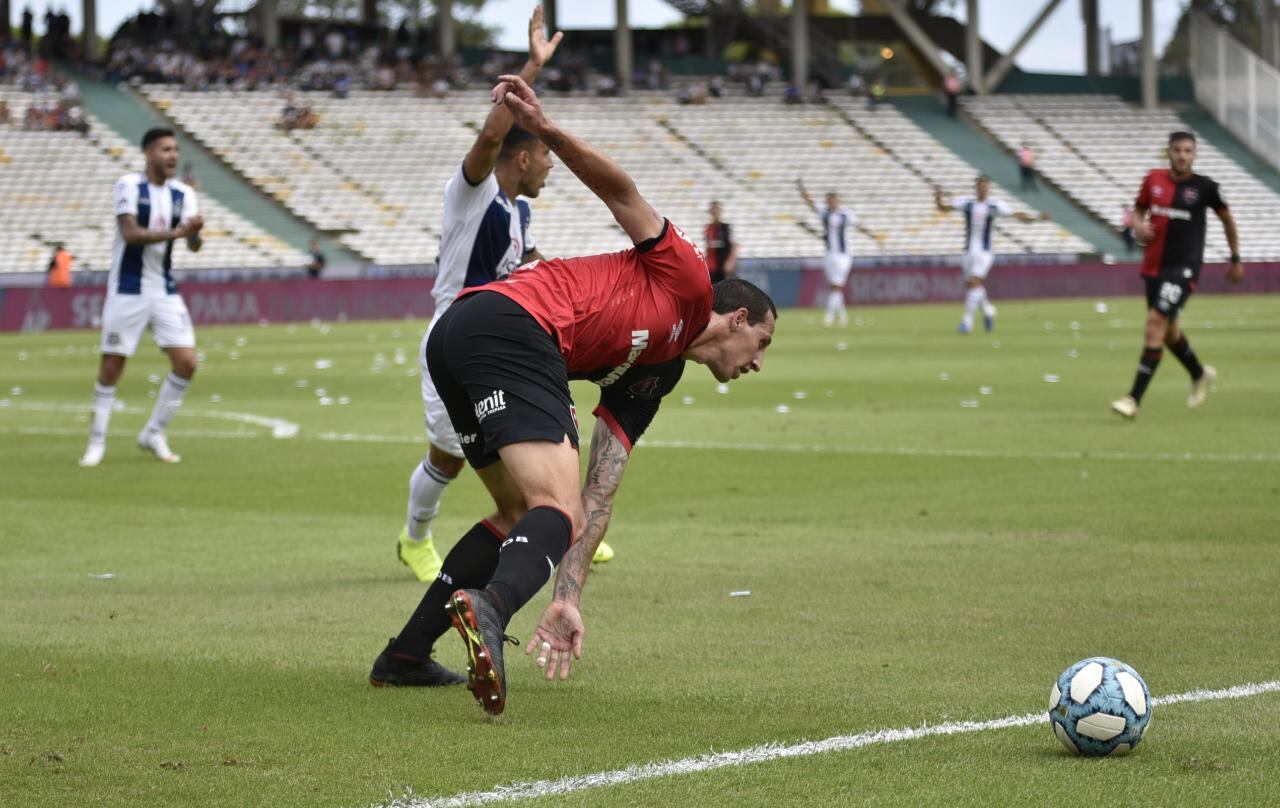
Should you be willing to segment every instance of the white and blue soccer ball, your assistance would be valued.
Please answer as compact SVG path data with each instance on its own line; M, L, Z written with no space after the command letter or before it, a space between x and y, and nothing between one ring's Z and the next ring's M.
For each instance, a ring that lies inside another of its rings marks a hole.
M1139 743L1150 723L1152 702L1146 683L1134 669L1119 660L1106 657L1093 657L1076 663L1063 672L1052 688L1048 715L1054 735L1072 752L1091 757L1128 753Z

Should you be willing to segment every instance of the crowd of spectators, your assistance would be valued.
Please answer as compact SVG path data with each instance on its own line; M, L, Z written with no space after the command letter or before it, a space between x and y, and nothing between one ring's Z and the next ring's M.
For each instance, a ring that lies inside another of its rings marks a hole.
M90 128L77 83L66 78L53 68L51 60L42 55L32 56L27 48L19 42L0 49L0 84L13 86L30 94L25 108L11 108L8 100L0 100L0 126L15 127L30 131L77 131L87 135Z

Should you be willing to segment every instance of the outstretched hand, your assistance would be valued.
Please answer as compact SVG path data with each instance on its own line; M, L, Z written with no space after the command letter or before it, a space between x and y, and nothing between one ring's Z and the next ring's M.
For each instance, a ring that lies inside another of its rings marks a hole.
M549 42L546 36L543 9L540 3L535 8L529 23L529 50L528 59L541 69L550 60L563 37L562 32L556 32Z
M512 114L517 124L536 135L540 133L547 122L539 100L534 91L520 76L507 74L499 77L499 82L491 93L492 103L505 105Z
M584 628L581 616L576 607L564 601L553 600L544 612L526 648L526 655L537 653L538 668L545 668L545 676L548 681L553 680L558 669L562 680L569 676L571 656L580 660Z

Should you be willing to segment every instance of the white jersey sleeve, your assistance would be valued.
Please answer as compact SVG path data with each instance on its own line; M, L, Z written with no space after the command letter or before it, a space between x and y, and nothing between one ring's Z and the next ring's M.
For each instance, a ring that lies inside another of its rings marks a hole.
M495 175L492 171L476 185L472 185L465 176L462 163L446 184L444 194L444 208L446 216L451 216L456 221L469 221L481 215L498 193L500 189Z
M840 214L844 215L848 226L853 227L857 227L860 221L857 215L849 208L842 207L839 211Z
M139 182L138 175L131 174L120 178L114 185L114 216L131 215L136 217L138 212Z
M949 209L956 211L963 211L970 203L974 201L974 198L970 196L966 196L953 199Z
M1014 212L1013 208L1007 203L1002 200L996 199L991 199L989 206L993 215L1004 216L1012 216Z
M181 184L177 186L183 195L182 209L179 224L184 224L195 216L199 215L200 211L196 192L189 185Z

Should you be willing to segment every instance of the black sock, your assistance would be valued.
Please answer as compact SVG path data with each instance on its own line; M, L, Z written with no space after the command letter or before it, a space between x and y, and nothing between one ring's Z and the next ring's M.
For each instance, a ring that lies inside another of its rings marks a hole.
M510 537L503 543L497 568L487 588L502 618L504 624L540 590L550 577L554 566L558 564L568 549L572 538L571 521L561 510L541 505L530 510L513 528Z
M441 571L430 585L417 608L392 646L393 653L424 661L428 657L435 641L449 630L451 624L446 608L449 597L458 589L476 589L485 586L493 575L499 561L499 549L503 538L484 521L476 524L457 542L444 559Z
M1185 334L1181 334L1177 342L1170 346L1170 350L1187 370L1191 376L1193 381L1197 381L1204 375L1204 370L1194 351L1190 346Z
M1130 395L1139 403L1157 369L1162 357L1163 347L1146 347L1143 351Z

